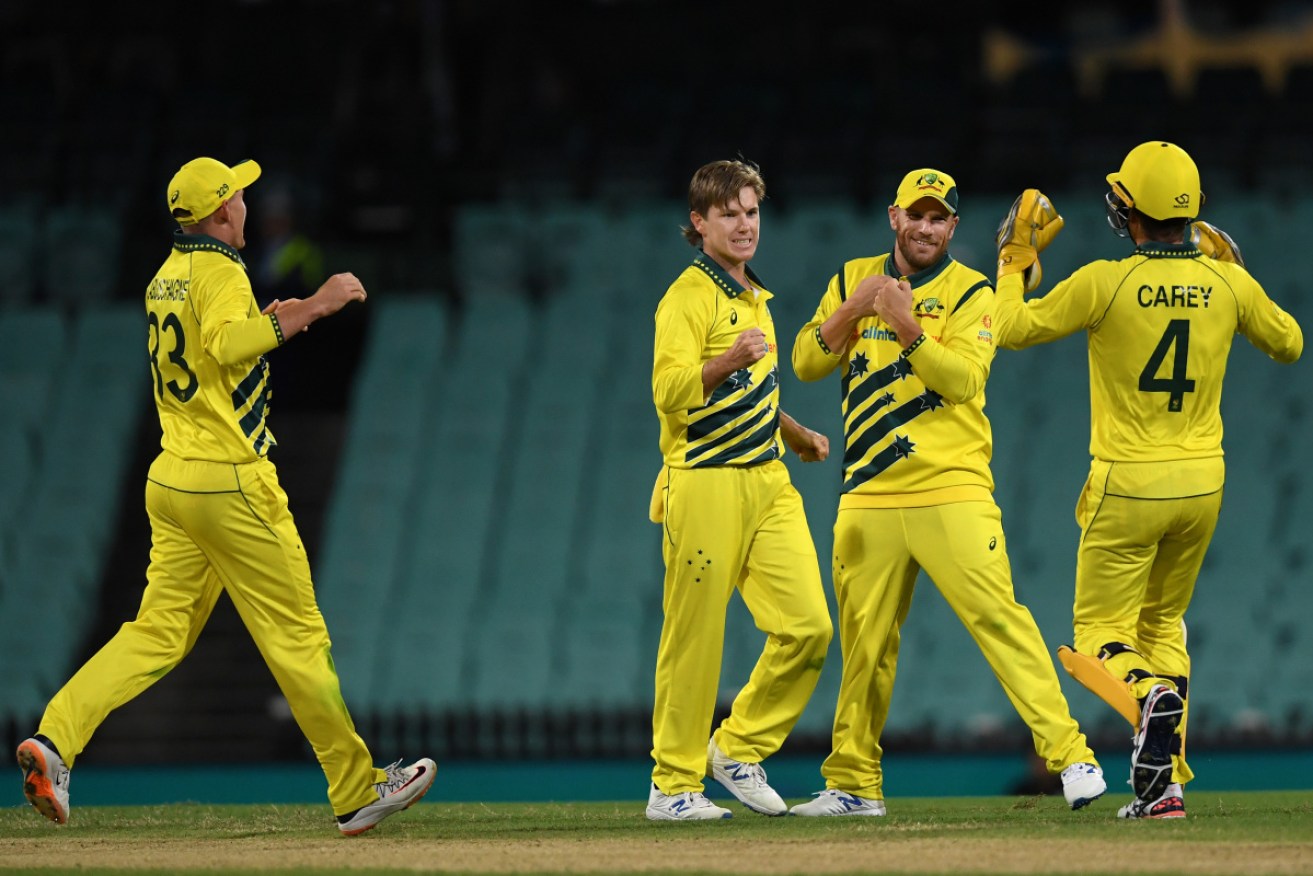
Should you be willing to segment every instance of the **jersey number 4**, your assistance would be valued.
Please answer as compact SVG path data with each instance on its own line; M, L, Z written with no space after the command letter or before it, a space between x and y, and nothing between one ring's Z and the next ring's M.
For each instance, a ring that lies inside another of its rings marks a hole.
M197 391L198 380L184 357L186 337L181 322L176 313L168 313L161 322L158 316L153 310L148 313L148 324L154 336L154 343L150 350L150 359L155 378L157 393L162 398L165 388L182 403L186 403ZM173 338L173 347L167 353L168 361L179 368L188 378L185 386L180 385L177 380L171 379L165 382L159 359L159 355L166 329Z
M1187 377L1190 324L1189 320L1171 320L1139 377L1138 388L1141 392L1169 392L1168 412L1181 412L1185 393L1195 391L1195 381ZM1161 378L1157 376L1164 361L1174 345L1175 349L1170 378Z

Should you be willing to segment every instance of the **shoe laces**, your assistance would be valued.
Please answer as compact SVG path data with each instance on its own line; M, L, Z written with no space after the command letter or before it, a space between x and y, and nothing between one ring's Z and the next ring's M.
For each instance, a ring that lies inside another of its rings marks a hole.
M1061 774L1061 778L1064 783L1076 780L1084 777L1088 775L1097 775L1100 770L1092 764L1084 762L1077 762L1070 765L1063 770Z
M383 769L386 775L385 781L374 785L381 799L397 791L412 778L412 770L401 766L402 761L399 759Z
M740 762L731 760L727 765L727 774L737 783L747 783L757 787L764 787L767 783L765 770L760 763L752 763Z
M672 801L670 807L674 811L679 812L697 809L712 805L702 792L688 791L670 796Z

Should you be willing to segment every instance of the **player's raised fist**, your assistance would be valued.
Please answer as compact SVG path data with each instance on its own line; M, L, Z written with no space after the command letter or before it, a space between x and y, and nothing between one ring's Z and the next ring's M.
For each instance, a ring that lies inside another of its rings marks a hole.
M317 291L315 297L320 300L329 308L328 313L335 312L351 301L362 301L366 299L367 294L360 280L354 274L347 272L332 275Z
M742 367L756 362L763 358L768 352L768 345L763 331L756 326L743 331L737 338L728 352L729 359L737 367Z

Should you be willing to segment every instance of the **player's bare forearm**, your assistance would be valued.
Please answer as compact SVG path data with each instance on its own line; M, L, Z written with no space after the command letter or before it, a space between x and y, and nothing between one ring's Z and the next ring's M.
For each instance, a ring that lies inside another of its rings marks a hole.
M829 441L826 436L802 425L789 415L781 410L779 415L781 434L788 447L804 462L824 461L829 455Z
M828 348L835 351L841 351L845 349L860 320L873 314L869 302L864 303L858 299L848 298L819 328L821 337Z
M314 295L307 299L291 299L271 304L285 339L307 329L313 322L335 313L352 301L365 301L367 294L362 284L352 273L335 274L320 287Z

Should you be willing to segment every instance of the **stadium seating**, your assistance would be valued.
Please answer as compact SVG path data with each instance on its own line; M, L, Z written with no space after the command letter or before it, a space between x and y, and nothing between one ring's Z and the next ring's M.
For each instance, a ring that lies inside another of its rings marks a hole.
M118 298L131 298L118 288L123 238L122 219L119 211L111 205L98 202L93 204L63 204L50 208L46 218L42 243L43 265L43 285L49 300L56 303L75 306Z
M93 618L103 566L108 553L129 450L141 418L140 391L149 381L142 357L143 319L137 306L119 305L84 308L68 319L53 309L6 311L0 314L0 372L6 386L18 385L22 395L6 397L7 410L17 415L7 422L4 439L13 457L6 455L5 498L9 511L0 552L0 618L41 617L61 619L43 627L39 650L23 635L6 634L0 653L0 675L16 681L12 713L28 715L65 680Z
M8 307L30 303L35 299L38 286L38 267L42 242L40 234L40 213L36 204L30 200L6 205L0 209L0 306Z
M428 714L641 713L651 702L653 662L661 619L660 529L647 520L647 501L660 463L650 393L651 310L692 253L677 232L686 210L678 202L540 202L521 215L502 202L485 203L457 221L460 300L450 301L430 291L392 292L374 304L315 575L348 700L379 716L417 704ZM0 451L14 473L0 483L0 611L11 612L20 581L44 580L40 605L69 615L68 635L53 645L71 655L89 618L71 599L97 581L107 543L118 483L87 472L119 469L140 410L141 369L137 309L35 307L21 301L0 308ZM1224 399L1229 473L1223 516L1188 619L1196 662L1192 704L1201 734L1308 733L1313 726L1302 663L1313 662L1313 643L1290 618L1309 598L1298 582L1313 561L1300 522L1313 517L1313 484L1296 464L1313 405L1304 385L1237 338ZM1076 543L1073 507L1088 467L1088 374L1083 336L1027 350L998 352L986 395L995 443L994 472L1018 596L1030 608L1051 648L1068 640ZM835 380L804 385L789 367L792 341L842 260L888 247L883 210L785 199L765 214L762 255L753 264L773 290L784 410L831 437L833 457L822 464L785 460L805 503L832 612L830 560L843 440ZM1015 723L1015 713L966 633L929 580L922 577L905 631L889 734L970 744ZM1308 327L1313 303L1289 258L1289 228L1313 215L1299 203L1265 204L1224 193L1210 218L1237 235L1256 275ZM1044 257L1046 287L1090 258L1116 256L1128 247L1107 230L1100 198L1085 191L1052 191L1068 227ZM991 272L994 228L1014 196L973 193L953 246L959 260ZM735 594L728 607L721 701L727 707L755 663L764 639ZM837 636L814 697L797 728L808 739L828 738L841 668ZM56 660L15 687L13 702L35 707L66 668ZM1073 709L1095 728L1117 726L1063 676ZM23 649L10 640L0 650L4 667L23 660ZM104 426L88 436L70 426L90 416ZM13 529L20 513L29 515L20 540ZM961 708L942 708L947 689ZM1275 214L1277 232L1258 233ZM1255 671L1274 682L1249 685Z

